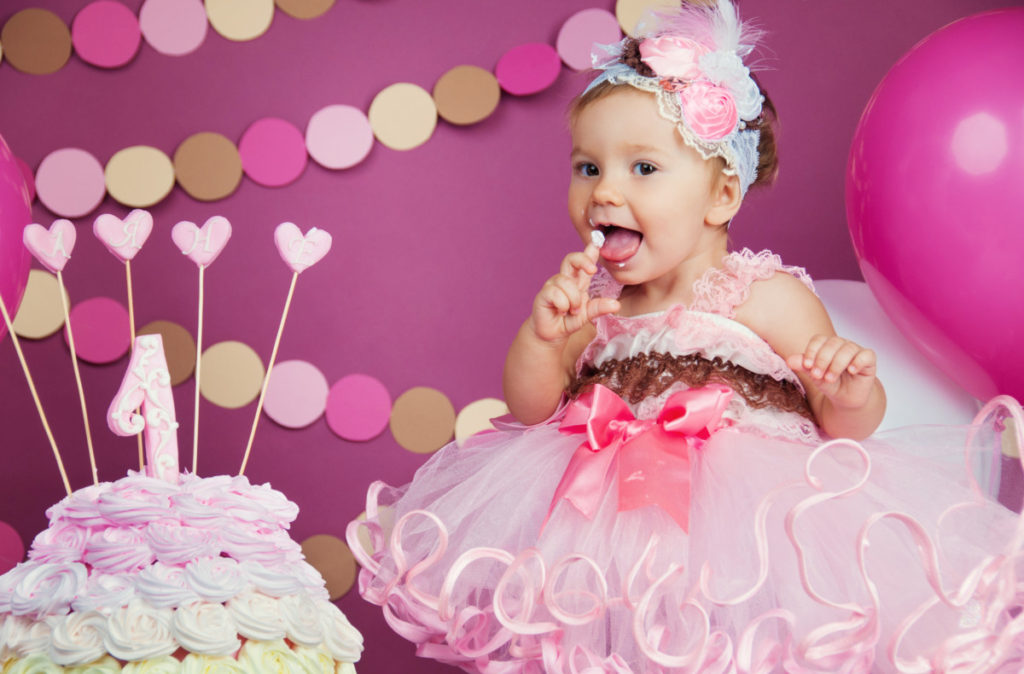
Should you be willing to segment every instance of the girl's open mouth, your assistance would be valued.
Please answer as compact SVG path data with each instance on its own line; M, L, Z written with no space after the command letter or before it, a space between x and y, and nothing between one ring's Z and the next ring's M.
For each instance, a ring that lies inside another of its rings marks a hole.
M613 225L603 225L597 224L597 228L605 235L605 241L600 251L601 257L608 262L617 263L624 262L636 254L642 242L643 236L640 232Z

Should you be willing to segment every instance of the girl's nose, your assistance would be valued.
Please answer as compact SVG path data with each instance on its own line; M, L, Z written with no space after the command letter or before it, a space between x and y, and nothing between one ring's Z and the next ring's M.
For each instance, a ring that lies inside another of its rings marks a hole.
M606 175L603 175L595 186L592 194L592 198L595 204L621 206L624 202L621 191L615 181Z

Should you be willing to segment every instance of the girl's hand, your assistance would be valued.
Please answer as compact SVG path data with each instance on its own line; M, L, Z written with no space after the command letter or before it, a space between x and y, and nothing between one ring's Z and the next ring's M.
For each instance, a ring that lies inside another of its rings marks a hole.
M871 396L876 380L876 356L874 351L862 347L851 341L835 335L829 336L818 334L810 339L803 353L790 356L786 362L794 372L805 372L815 387L837 408L856 409L864 406Z
M559 273L548 280L535 298L529 323L536 337L542 341L556 343L566 341L568 337L599 316L616 312L620 307L618 300L610 298L589 298L588 291L591 279L597 271L598 247L590 242L583 251L570 253L563 259Z

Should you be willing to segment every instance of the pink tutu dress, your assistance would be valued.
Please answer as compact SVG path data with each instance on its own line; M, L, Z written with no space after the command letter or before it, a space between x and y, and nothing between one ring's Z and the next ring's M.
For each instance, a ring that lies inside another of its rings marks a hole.
M733 253L697 283L694 305L636 317L605 316L597 321L597 337L582 354L568 402L547 422L528 427L510 423L437 452L403 488L374 483L369 490L366 520L349 524L348 540L360 563L359 590L365 599L381 606L391 627L417 645L418 653L474 672L600 673L733 672L1020 672L1024 666L1022 581L1016 577L1023 534L1017 515L987 496L977 477L996 459L1004 418L1024 419L1016 402L1005 397L988 404L970 427L921 427L879 434L861 443L822 437L809 415L800 382L765 341L731 317L753 282L781 271L811 283L802 269L783 266L775 254Z

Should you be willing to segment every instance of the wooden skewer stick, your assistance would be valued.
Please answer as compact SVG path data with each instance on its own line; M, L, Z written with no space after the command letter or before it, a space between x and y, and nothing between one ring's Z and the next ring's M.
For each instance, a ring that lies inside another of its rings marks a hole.
M272 371L276 358L286 319L290 307L299 274L297 270L293 275L273 347L271 356L262 386L255 415L239 475L243 475L249 458L255 435L256 430L261 414L263 404Z
M199 273L198 310L195 376L194 424L193 441L193 453L192 470L193 474L197 474L199 425L201 367L203 333L204 295L204 271L206 265L199 264Z
M36 389L12 322L2 297L0 295L0 306L7 329L16 351L38 413L53 452L64 485L68 495L73 494L62 459Z
M134 349L136 336L133 297L132 281L130 259L126 259L125 262L128 305L130 336L130 343ZM137 443L139 463L139 471L144 473L145 463L145 457L143 435L141 431L137 436Z
M77 355L70 318L70 312L61 270L56 271L64 314L65 324L67 332L71 358L77 386L84 425L91 468L94 484L99 484L98 475L87 410L86 400L79 368Z

